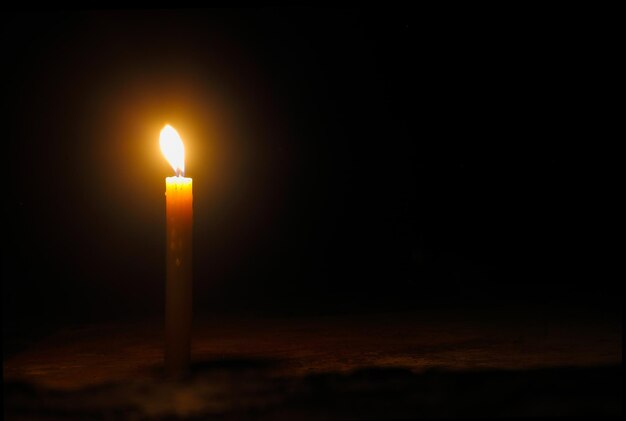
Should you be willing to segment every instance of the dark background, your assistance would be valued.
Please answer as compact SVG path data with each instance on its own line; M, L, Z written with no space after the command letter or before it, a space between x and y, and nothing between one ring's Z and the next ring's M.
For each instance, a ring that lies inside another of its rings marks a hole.
M598 272L597 193L589 150L601 123L597 97L605 55L597 27L590 27L581 10L484 9L477 5L447 4L437 8L330 10L311 9L76 11L5 14L3 18L3 155L5 164L2 280L4 339L48 326L162 314L164 298L164 178L173 174L158 148L158 132L167 122L179 130L187 149L187 176L194 178L194 296L196 313L314 314L512 305L530 313L540 306L577 308L598 313L621 307L621 294Z

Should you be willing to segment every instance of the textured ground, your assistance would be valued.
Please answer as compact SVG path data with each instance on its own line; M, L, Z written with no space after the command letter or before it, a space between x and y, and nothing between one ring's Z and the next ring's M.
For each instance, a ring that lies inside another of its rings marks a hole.
M278 418L347 418L436 416L622 414L621 321L592 320L561 314L506 317L431 314L426 315L398 314L296 318L229 318L215 316L195 323L193 350L193 375L185 381L171 382L161 378L162 334L160 321L76 326L60 330L4 360L6 415L14 419L57 419L91 417L149 418L206 416Z

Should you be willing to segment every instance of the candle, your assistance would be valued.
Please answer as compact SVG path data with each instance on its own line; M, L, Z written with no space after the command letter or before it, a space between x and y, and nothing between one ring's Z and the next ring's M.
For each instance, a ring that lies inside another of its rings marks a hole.
M160 145L163 153L175 172L176 176L166 178L166 293L164 365L167 374L176 377L184 375L189 370L191 333L192 305L192 179L184 177L184 148L181 138L173 127L166 125L160 133Z

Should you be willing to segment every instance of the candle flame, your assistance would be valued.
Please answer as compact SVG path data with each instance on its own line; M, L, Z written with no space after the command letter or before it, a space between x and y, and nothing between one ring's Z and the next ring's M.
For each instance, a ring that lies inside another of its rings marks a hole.
M163 154L174 170L177 176L181 176L184 175L184 145L177 131L169 125L167 125L160 131L160 147Z

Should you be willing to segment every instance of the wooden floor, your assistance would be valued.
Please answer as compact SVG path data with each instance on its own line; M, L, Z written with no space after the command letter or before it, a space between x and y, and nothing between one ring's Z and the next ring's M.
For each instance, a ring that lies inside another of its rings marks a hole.
M195 321L192 350L194 373L212 372L211 381L234 382L257 384L241 377L242 370L256 378L308 379L326 375L347 376L373 369L409 375L435 372L455 372L530 371L537 369L591 368L622 365L621 322L576 319L568 315L537 315L500 318L430 313L426 315L389 313L374 315L283 318L259 317L238 318L215 316ZM102 387L113 387L125 389L124 396L128 396L128 385L164 385L161 380L162 352L162 326L158 319L130 322L67 327L35 343L4 361L5 382L11 385L28 385L30 391L24 396L14 391L8 396L9 402L22 399L21 409L14 413L30 416L28 399L40 398L41 391L71 395ZM197 376L193 383L185 383L184 393L178 384L175 394L178 400L171 401L167 410L153 404L141 406L143 416L191 415L207 411L206 388L199 387ZM83 397L80 401L91 402Z

